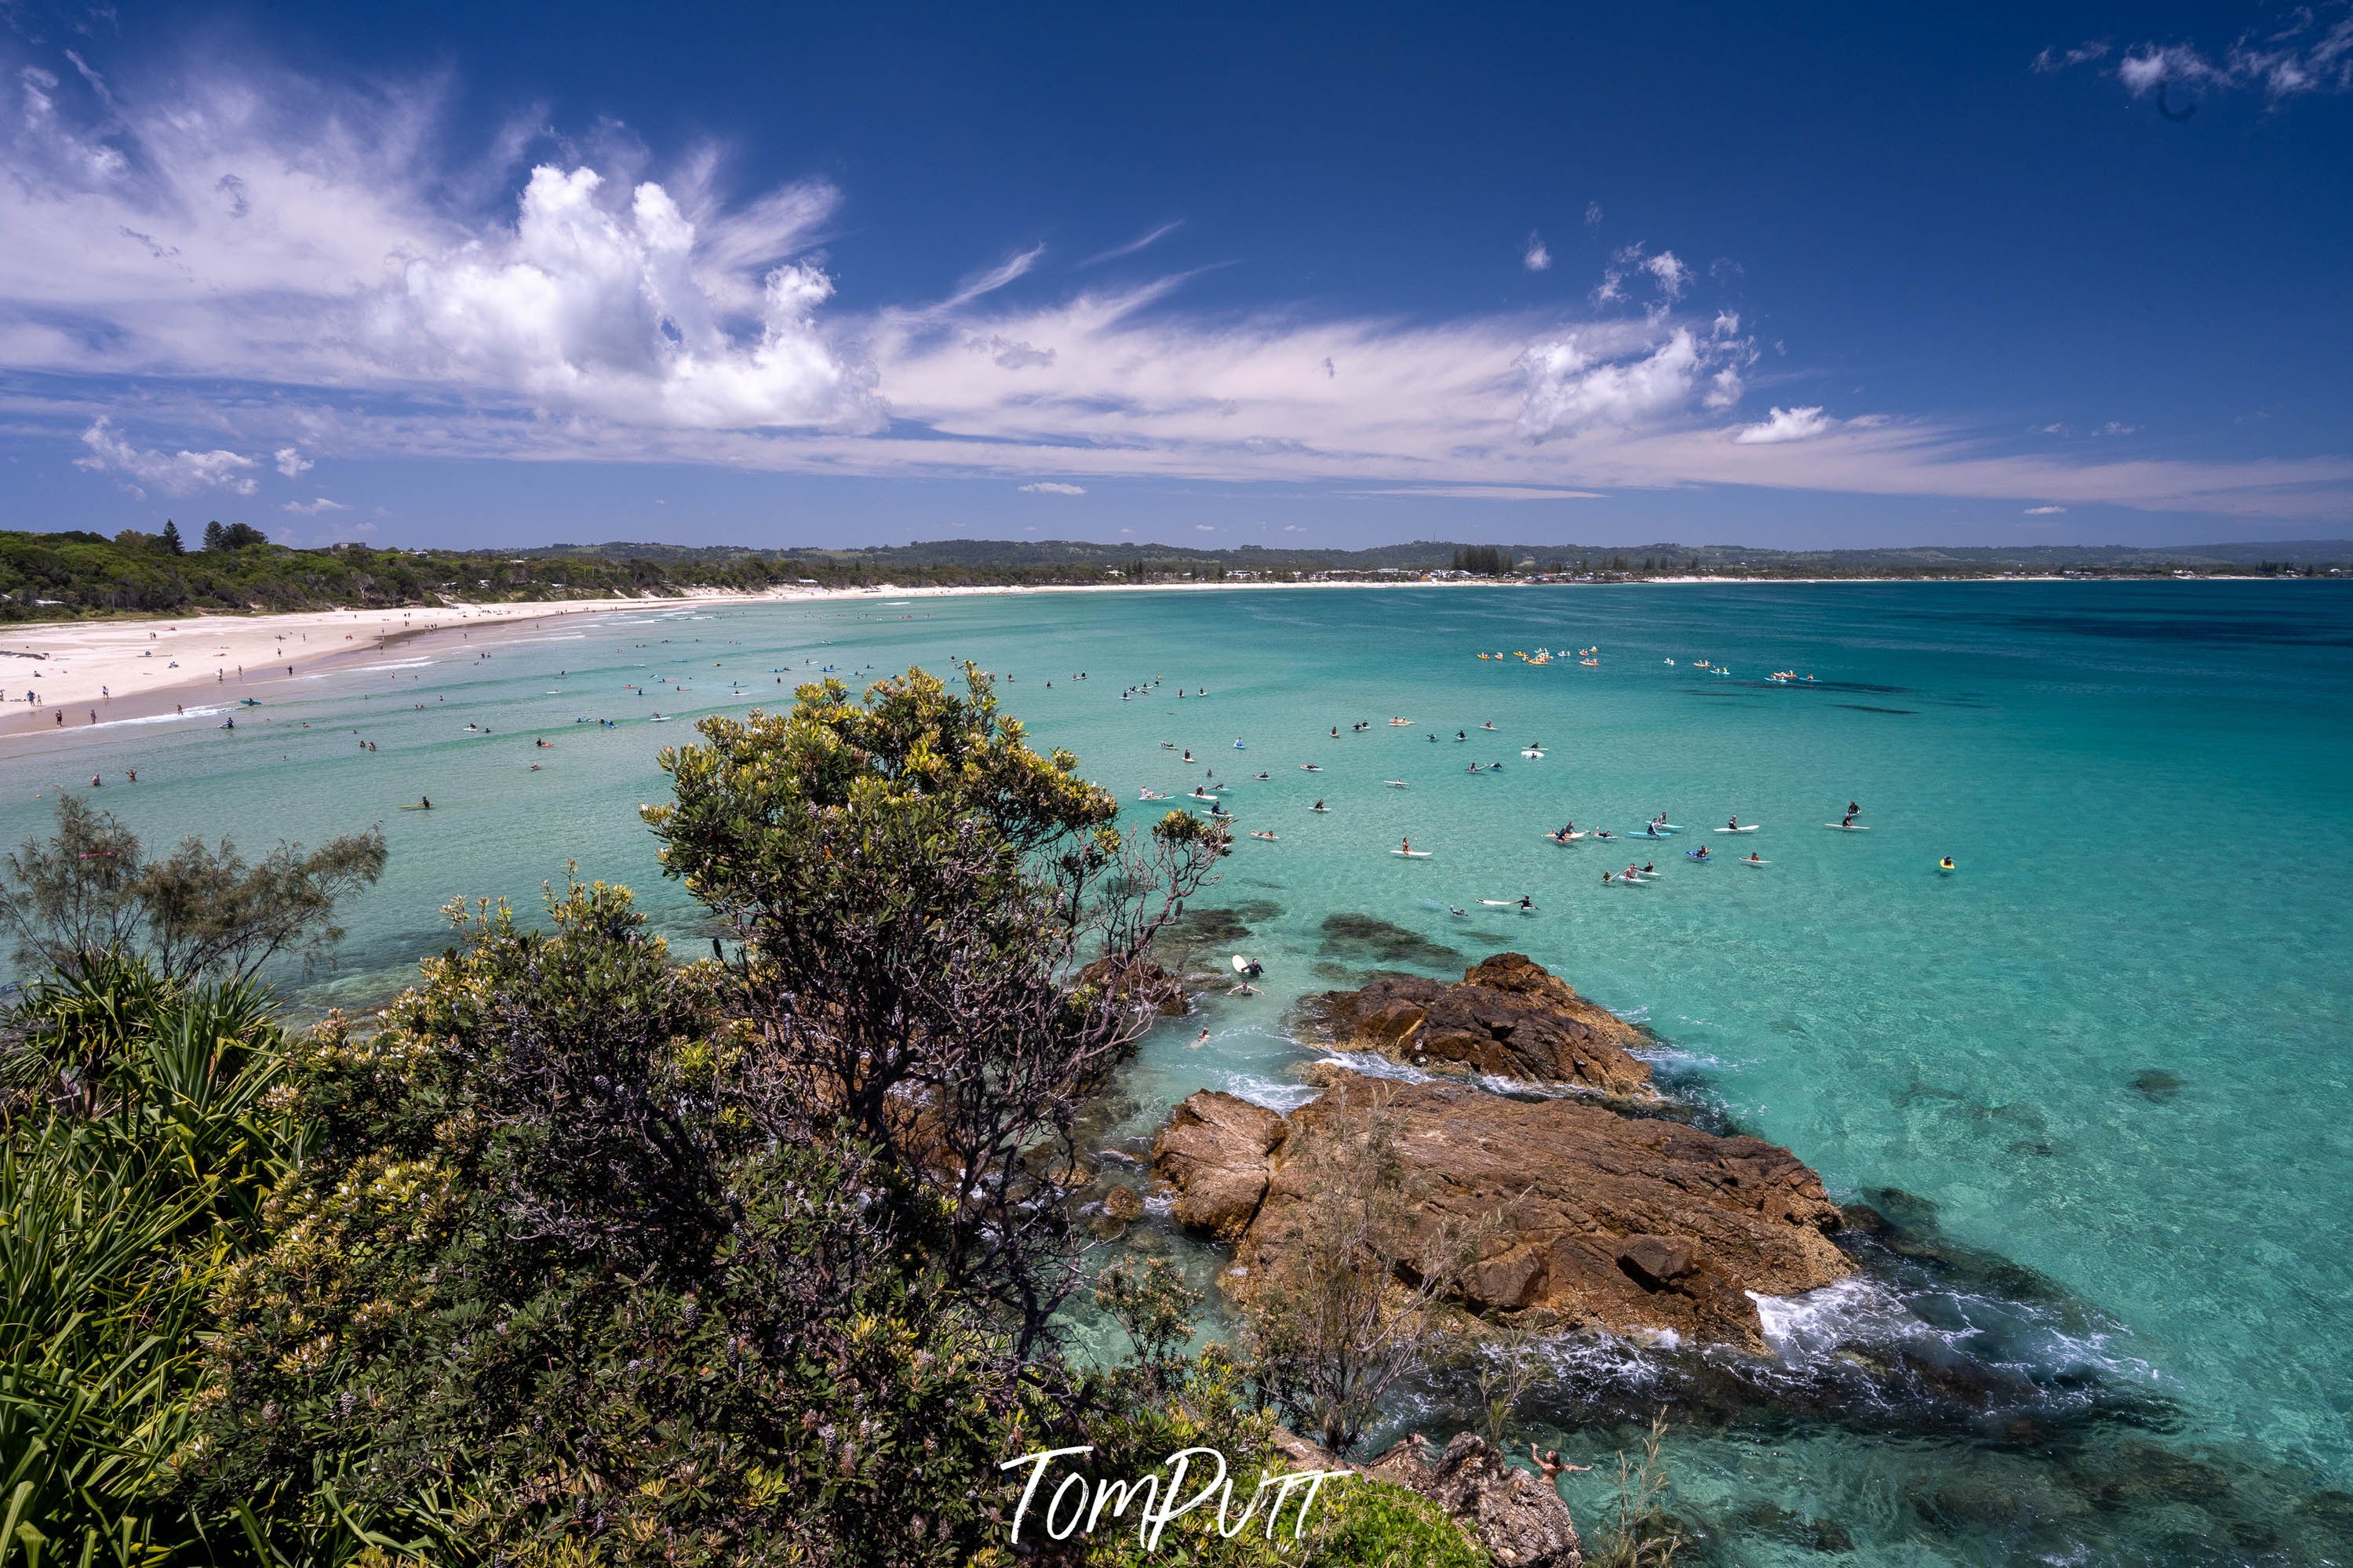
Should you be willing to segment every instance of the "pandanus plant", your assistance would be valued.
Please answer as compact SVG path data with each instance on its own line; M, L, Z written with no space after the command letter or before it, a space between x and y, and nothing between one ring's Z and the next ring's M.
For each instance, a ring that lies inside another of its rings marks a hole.
M218 1268L248 1237L260 1199L290 1153L262 1103L280 1068L282 1038L267 993L253 984L197 985L158 977L142 960L115 953L33 987L0 1038L0 1564L153 1564L204 1552L196 1525L169 1500L172 1461L190 1439L206 1296Z

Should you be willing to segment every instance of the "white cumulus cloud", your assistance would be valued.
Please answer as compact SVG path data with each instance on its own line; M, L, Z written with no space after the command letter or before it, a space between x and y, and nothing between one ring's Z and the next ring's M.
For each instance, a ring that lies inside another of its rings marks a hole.
M1059 481L1037 481L1018 487L1021 493L1047 494L1071 496L1081 496L1088 493L1084 487Z
M291 512L314 516L332 511L341 511L349 510L347 506L321 496L307 503L298 502L289 502L284 504L283 510Z
M814 311L833 293L830 279L813 266L787 263L766 271L754 321L734 328L696 277L696 227L661 184L641 182L623 206L594 168L535 168L522 196L516 225L406 264L397 284L368 300L362 342L385 367L431 381L486 383L565 408L644 425L702 428L753 428L837 425L855 418L860 387L816 328Z
M1519 434L1535 442L1596 426L1629 426L1684 410L1693 401L1696 388L1725 351L1714 343L1703 344L1688 328L1677 326L1661 341L1642 345L1634 353L1613 353L1576 333L1527 350L1518 362L1525 388L1517 424Z
M109 416L100 416L79 437L88 454L74 460L77 467L94 472L115 472L174 496L185 496L206 489L221 489L241 495L254 495L258 486L252 473L257 467L256 459L224 448L201 452L185 449L171 452L134 447L114 428Z
M282 476L289 479L298 479L315 466L313 462L303 458L296 447L289 446L278 448L274 455L275 466Z
M1663 251L1641 262L1643 268L1655 280L1662 296L1671 302L1680 300L1688 288L1692 279L1692 270L1671 251Z
M1827 433L1837 422L1827 416L1821 406L1805 406L1784 408L1774 406L1765 421L1737 428L1731 437L1735 443L1744 445L1771 445L1809 440Z
M1525 244L1522 258L1525 268L1531 272L1540 272L1549 269L1552 264L1552 256L1538 233L1532 231Z
M2058 515L2067 513L2068 508L2059 505L2041 505L2025 509L2025 515L2035 516Z

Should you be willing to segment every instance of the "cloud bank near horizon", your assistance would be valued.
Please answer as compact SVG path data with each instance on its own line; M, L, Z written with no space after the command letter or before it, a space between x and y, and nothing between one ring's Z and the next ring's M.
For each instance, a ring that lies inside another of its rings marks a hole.
M2224 463L2026 452L1926 415L1746 404L1760 357L1757 339L1671 247L1621 247L1589 293L1570 281L1556 310L1398 319L1272 307L1240 314L1187 307L1182 273L1095 283L1074 273L1147 248L1174 225L1058 274L1042 245L979 265L937 300L844 310L821 248L845 197L823 180L730 196L716 148L662 163L619 132L565 143L523 115L485 148L453 146L445 83L364 88L206 64L158 90L19 58L0 88L0 396L16 427L46 430L132 493L255 495L272 469L293 483L320 456L682 462L820 474L1018 479L1029 492L1068 496L1120 479L1300 485L1464 497L1707 486L2093 504L2283 518L2343 515L2353 497L2353 462L2332 457ZM1553 264L1532 236L1524 273Z

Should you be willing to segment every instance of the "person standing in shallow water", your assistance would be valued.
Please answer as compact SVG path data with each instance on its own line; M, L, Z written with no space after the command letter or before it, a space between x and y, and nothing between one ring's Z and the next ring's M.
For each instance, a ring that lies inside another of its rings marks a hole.
M1557 1450L1539 1451L1532 1440L1528 1450L1530 1459L1547 1483L1552 1484L1557 1492L1559 1476L1565 1473L1572 1473L1590 1470L1590 1466L1566 1464Z

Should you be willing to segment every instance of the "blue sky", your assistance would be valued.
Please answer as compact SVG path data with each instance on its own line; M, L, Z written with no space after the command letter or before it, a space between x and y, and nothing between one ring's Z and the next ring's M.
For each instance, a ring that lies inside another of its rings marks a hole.
M783 545L982 535L1352 545L1408 538L1820 544L2262 539L2353 534L2353 5L1953 8L1555 7L1067 7L141 6L95 10L0 0L0 526L117 528L242 519L290 541L503 544L625 538Z

